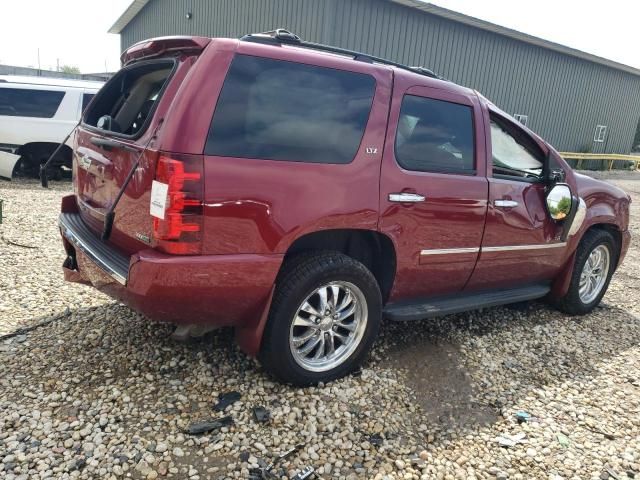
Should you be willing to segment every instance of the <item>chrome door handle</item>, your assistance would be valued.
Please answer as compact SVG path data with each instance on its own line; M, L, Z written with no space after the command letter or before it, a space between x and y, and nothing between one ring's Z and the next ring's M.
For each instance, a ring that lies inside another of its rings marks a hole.
M415 203L424 202L426 199L426 197L422 195L413 193L391 193L387 196L390 202L406 203Z
M518 206L518 202L511 200L495 200L493 204L497 207L504 208L511 208L516 207Z

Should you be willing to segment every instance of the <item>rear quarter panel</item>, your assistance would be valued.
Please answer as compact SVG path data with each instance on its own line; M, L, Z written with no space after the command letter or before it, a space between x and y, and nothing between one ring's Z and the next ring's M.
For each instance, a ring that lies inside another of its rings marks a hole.
M306 233L325 229L352 228L377 230L379 202L378 198L380 166L392 82L391 69L353 61L336 55L309 53L300 49L268 46L228 40L214 40L197 61L202 62L182 87L192 92L210 92L197 98L184 96L169 117L184 117L180 125L170 124L173 134L166 134L167 149L202 153L220 89L235 52L372 74L376 80L376 91L364 136L353 161L348 164L325 164L211 156L204 156L205 189L204 254L284 253L294 240ZM365 147L376 147L377 153L367 155ZM189 140L185 132L195 133Z

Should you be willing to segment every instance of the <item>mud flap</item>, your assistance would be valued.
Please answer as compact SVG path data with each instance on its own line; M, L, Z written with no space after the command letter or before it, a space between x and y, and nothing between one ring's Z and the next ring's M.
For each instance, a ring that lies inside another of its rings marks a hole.
M241 349L248 355L251 357L256 357L260 350L261 343L263 334L268 318L275 289L275 283L271 289L271 290L258 322L245 326L235 328L235 335L236 341Z

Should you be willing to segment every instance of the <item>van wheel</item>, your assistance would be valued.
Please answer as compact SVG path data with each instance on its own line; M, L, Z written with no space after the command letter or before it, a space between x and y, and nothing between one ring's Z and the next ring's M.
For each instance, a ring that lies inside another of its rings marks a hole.
M378 332L382 311L382 301L379 287L373 275L362 263L340 253L316 253L302 255L287 262L278 278L275 292L259 355L260 361L269 372L281 380L299 386L305 386L333 380L348 374L360 365L370 351Z
M567 294L556 302L560 310L571 315L581 315L589 313L599 304L607 289L617 262L616 243L612 235L607 231L595 229L589 231L585 234L578 247L573 274Z

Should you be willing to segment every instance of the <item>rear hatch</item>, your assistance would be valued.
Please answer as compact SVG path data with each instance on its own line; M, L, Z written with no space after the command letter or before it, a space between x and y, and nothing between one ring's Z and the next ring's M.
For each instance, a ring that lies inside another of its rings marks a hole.
M202 160L194 156L167 155L159 150L163 121L183 80L210 39L199 37L168 37L141 42L131 47L121 56L125 65L98 93L85 112L75 140L74 149L74 187L82 219L98 236L104 231L106 214L113 205L137 161L139 162L115 208L115 217L108 241L129 255L152 245L171 253L198 253L194 248L175 247L176 240L193 240L198 236L199 208L202 197L201 176ZM151 206L153 192L156 205L155 214Z

